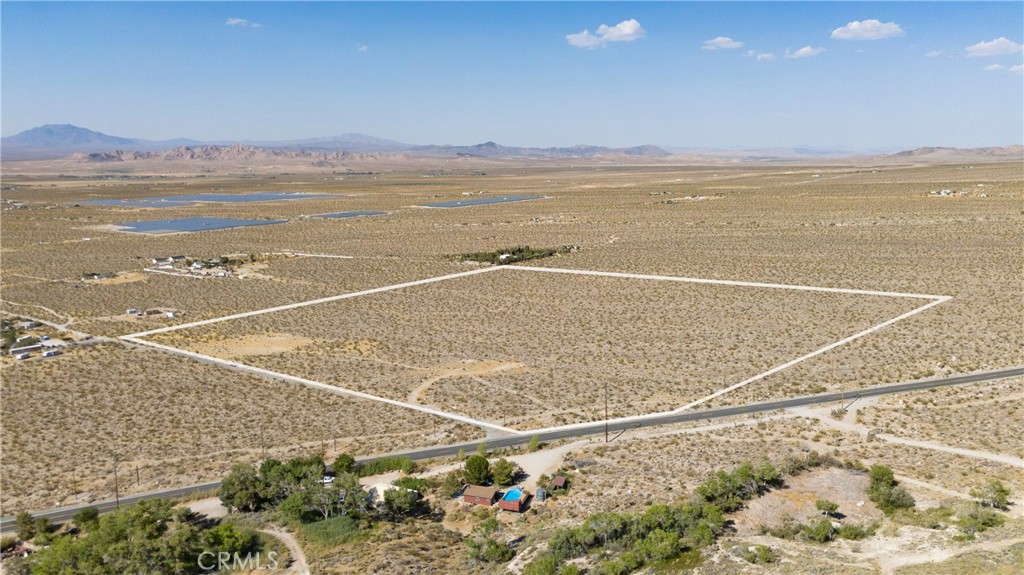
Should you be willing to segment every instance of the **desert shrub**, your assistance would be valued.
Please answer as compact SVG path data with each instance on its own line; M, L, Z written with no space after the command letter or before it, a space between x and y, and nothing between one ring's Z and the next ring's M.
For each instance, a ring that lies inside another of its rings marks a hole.
M507 562L515 555L515 551L503 543L497 541L491 537L487 537L482 539L477 539L471 538L467 540L468 553L471 558L479 561L495 563L498 562Z
M1004 510L1008 509L1009 499L1012 494L1010 490L1002 484L1001 480L993 479L983 485L974 487L970 491L970 495L978 499L984 505Z
M6 535L0 538L0 552L6 552L14 548L18 541L17 536L11 535Z
M740 552L740 556L749 563L758 564L771 564L777 562L779 558L777 552L768 546L762 545L757 545L750 548L744 549Z
M876 465L871 467L869 474L870 480L868 491L869 498L887 515L892 515L896 510L915 507L915 500L905 489L898 485L891 468L883 465Z
M965 536L964 539L973 539L976 534L983 532L990 528L1001 526L1005 520L1003 516L996 512L977 503L973 503L960 506L957 510L957 525Z
M544 553L534 558L523 570L523 575L559 575L559 568L561 564L561 560L551 553Z
M836 530L833 526L831 520L824 518L817 522L803 527L802 532L803 536L808 540L820 543L825 543L833 540L836 536Z
M838 529L837 536L839 538L850 540L860 540L873 535L875 530L874 526L864 526L856 524L844 524Z

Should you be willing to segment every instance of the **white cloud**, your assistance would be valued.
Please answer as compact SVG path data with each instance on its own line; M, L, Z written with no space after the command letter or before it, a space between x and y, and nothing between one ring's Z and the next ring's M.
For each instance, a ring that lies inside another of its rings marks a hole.
M636 40L644 37L646 33L638 21L634 19L629 19L611 27L603 24L598 27L596 34L592 34L586 29L579 33L566 35L569 44L573 46L591 49L599 46L603 46L610 42L627 42Z
M1024 64L1020 64L1022 65L1018 65L1012 66L1009 70L1009 72L1013 74L1024 74Z
M934 58L939 56L943 54L943 50L933 50L926 53L925 56L930 58Z
M228 26L259 28L262 26L256 22L250 22L249 20L242 18L228 18L225 24Z
M704 41L701 48L704 50L731 49L737 49L745 45L743 42L734 40L728 37L722 36L717 36L719 37Z
M1006 69L1004 65L998 64L991 64L991 65L984 67L983 70L986 71L992 72L993 71L1001 71Z
M785 57L789 59L795 59L811 57L818 55L825 51L825 48L815 48L809 45L792 52L787 49Z
M903 36L904 32L898 24L894 22L883 23L876 19L871 19L862 21L853 21L843 26L832 31L831 38L839 40L878 40L896 37Z
M772 61L777 59L777 56L775 54L767 52L762 52L755 50L748 50L745 54L745 56L754 58L758 61Z
M363 44L357 44L356 47L357 52L364 53L369 51L369 47L367 45Z
M965 48L968 57L979 57L1003 55L1024 52L1024 46L1023 46L1004 37L1000 37L989 42L981 42Z

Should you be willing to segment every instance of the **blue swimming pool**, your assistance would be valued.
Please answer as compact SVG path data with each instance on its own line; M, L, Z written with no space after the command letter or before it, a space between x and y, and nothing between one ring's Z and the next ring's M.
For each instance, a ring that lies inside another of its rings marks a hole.
M333 219L349 218L356 217L367 216L384 215L388 212L370 211L352 211L350 212L339 212L335 213L319 214L311 216L310 217Z
M151 197L126 200L109 199L91 200L79 202L83 204L126 207L150 207L154 208L179 207L205 203L247 203L296 200L327 197L332 194L322 194L299 192L254 192L239 194L228 194L220 193Z
M519 488L511 488L503 495L502 500L507 501L517 501L521 499L523 494L523 490Z
M267 225L283 223L288 220L251 220L226 218L198 217L186 218L130 222L115 224L124 232L151 234L155 235L180 232L194 232L242 227Z
M514 202L544 199L544 196L503 196L499 197L489 197L459 200L424 204L419 205L422 207L445 208L452 208L501 203Z

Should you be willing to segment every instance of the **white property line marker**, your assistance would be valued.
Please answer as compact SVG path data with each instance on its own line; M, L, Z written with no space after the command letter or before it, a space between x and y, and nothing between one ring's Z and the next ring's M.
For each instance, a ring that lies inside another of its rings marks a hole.
M398 401L320 382L215 357L205 355L190 351L140 339L132 336L122 336L121 339L187 357L272 378L286 380L339 395L345 395L366 400L375 401L432 415L475 426L518 435L520 431L456 414L449 413L425 406Z
M527 266L504 266L505 269L552 273L620 278L707 284L791 290L839 293L858 295L872 295L876 296L927 299L949 299L949 296L864 290L843 288L835 288L812 286L724 280L693 278L673 276L653 275L557 268L550 268Z
M124 340L197 359L278 379L283 379L330 392L393 405L484 428L522 436L543 432L566 430L605 422L605 420L591 421L546 428L521 431L416 404L403 402L214 357L140 339L147 336L216 323L298 308L470 276L503 269L562 274L746 287L932 300L929 303L802 356L668 412L659 412L609 419L607 423L628 422L648 417L678 413L716 398L879 330L950 300L951 296L770 283L694 278L671 276L511 265L499 265L349 293L172 326L121 336Z
M362 296L448 280L498 270L502 267L492 267L490 268L481 268L463 272L375 288L312 300L246 312L162 328L120 336L125 339L143 337L227 321L304 307Z
M678 408L673 412L678 412L686 410L779 372L811 358L870 334L902 320L917 314L951 299L951 296L938 296L941 297L922 306L836 342L832 343L812 352L780 365L740 382Z

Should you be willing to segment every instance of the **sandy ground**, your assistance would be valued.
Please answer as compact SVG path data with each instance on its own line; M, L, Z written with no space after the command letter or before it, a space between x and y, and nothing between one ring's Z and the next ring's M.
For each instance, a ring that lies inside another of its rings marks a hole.
M229 359L257 355L270 355L289 352L304 346L316 343L313 339L287 334L272 334L264 336L247 336L223 340L211 343L197 343L195 346L198 353Z
M504 372L518 373L524 369L523 365L516 362L505 362L499 361L467 359L439 366L433 370L430 376L409 393L408 398L409 403L421 403L424 395L434 383L446 378L459 377L466 377L477 379L485 375Z
M142 272L120 272L115 277L95 280L84 280L91 285L116 285L144 281L147 279L147 275Z
M188 502L181 505L181 507L186 507L197 514L203 515L211 519L217 519L225 517L229 511L223 505L219 497L213 497L205 499Z
M814 507L817 499L827 499L838 504L842 523L866 524L881 518L882 514L865 495L869 480L866 474L838 468L826 468L787 478L785 488L772 491L749 502L745 508L736 515L734 524L740 536L756 534L761 524L773 526L778 522L773 520L788 514L797 522L804 523L819 520L823 514Z
M937 442L914 440L883 433L876 433L874 438L891 443L921 448L1000 463L1024 469L1024 459L1009 455L979 450L973 450L948 446ZM865 437L871 431L871 427L853 423L856 418L855 413L850 413L842 420L838 420L830 416L831 407L824 408L792 408L788 411L800 416L814 418L826 425L835 429Z

